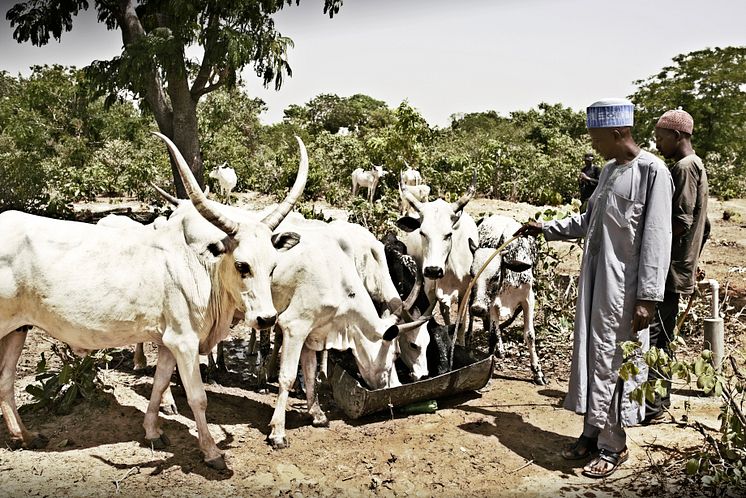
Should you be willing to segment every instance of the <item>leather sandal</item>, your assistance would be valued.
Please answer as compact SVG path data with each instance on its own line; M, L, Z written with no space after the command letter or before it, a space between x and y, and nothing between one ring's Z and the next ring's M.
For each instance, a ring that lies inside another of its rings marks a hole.
M614 452L603 448L600 450L598 456L589 462L583 469L582 474L588 477L595 478L604 478L614 473L620 465L628 460L629 453L626 447L621 452ZM604 470L600 471L593 470L593 467L604 461L612 466L610 467L607 466Z
M561 453L562 457L567 460L578 460L588 458L594 455L598 451L597 442L597 438L593 438L583 435L581 435L574 443L565 447Z

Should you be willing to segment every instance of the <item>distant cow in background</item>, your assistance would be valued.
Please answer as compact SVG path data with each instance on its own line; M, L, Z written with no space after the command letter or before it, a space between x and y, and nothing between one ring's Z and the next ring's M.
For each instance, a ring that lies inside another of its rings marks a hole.
M237 186L237 176L235 170L227 165L224 161L224 163L209 173L209 177L217 180L220 188L221 196L226 203L230 204L230 197L232 190Z
M405 192L409 192L414 198L421 202L427 202L431 190L429 186L425 184L413 185L402 184L400 184L401 214L403 216L420 217L417 211L407 199Z
M419 172L412 168L405 160L406 169L401 172L400 177L402 185L416 186L422 184L422 178Z
M524 341L529 351L532 372L536 383L542 385L546 384L539 362L535 345L535 333L533 324L535 299L532 287L533 281L533 267L536 257L536 250L533 240L521 238L512 242L491 261L474 283L471 310L472 315L485 319L485 329L489 329L489 338L490 352L494 353L496 348L499 356L505 354L500 330L508 325L501 323L507 320L511 322L518 312L519 306L523 310L524 328ZM499 215L493 215L484 219L478 226L479 240L479 248L475 251L471 274L476 274L495 250L508 240L521 225L512 218Z
M352 196L358 195L357 194L359 187L364 187L368 189L368 199L371 204L374 198L376 188L381 177L388 173L383 168L383 166L372 165L372 169L369 171L364 171L361 167L354 170L352 174Z

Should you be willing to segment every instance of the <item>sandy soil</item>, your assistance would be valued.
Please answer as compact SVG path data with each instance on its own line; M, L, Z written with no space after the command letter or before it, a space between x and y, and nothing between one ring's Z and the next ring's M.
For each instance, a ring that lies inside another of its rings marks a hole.
M217 472L204 466L197 446L195 426L181 387L173 387L180 415L161 417L171 443L166 452L143 446L142 421L151 387L150 376L132 373L131 356L125 352L102 376L111 389L103 406L80 403L70 415L59 416L36 410L23 414L27 426L50 437L46 449L13 451L0 447L0 496L146 496L211 496L231 494L245 496L528 496L697 496L698 489L681 484L683 460L701 444L701 435L690 427L671 422L629 429L630 460L610 479L596 482L580 475L581 463L566 462L559 455L560 448L581 433L582 418L559 407L567 388L568 341L545 342L540 320L537 324L538 346L549 382L548 386L533 385L527 357L518 334L509 334L508 357L500 361L491 382L481 391L438 400L436 413L406 416L396 411L349 421L335 405L329 392L322 387L322 403L332 423L328 429L313 428L304 412L305 400L291 396L287 421L290 448L274 451L264 442L277 393L274 384L265 392L257 392L239 381L207 386L210 430L226 454L231 471ZM726 203L712 202L713 235L702 259L708 276L728 281L733 304L745 307L746 275L738 270L746 265L746 200ZM672 413L679 422L685 416L717 429L718 401L686 388L674 393ZM34 370L41 352L48 352L51 344L41 330L31 330L20 364L16 390L21 405L31 401L23 388L34 380ZM470 212L505 212L521 219L537 210L533 206L478 199L469 204ZM744 349L744 336L729 337L729 346ZM692 350L701 347L701 334L689 339ZM146 346L150 364L154 364L155 348ZM721 218L725 208L734 213L727 222ZM234 336L245 339L247 331L239 327ZM7 441L7 431L2 423L0 441ZM566 262L568 272L576 271L577 263Z

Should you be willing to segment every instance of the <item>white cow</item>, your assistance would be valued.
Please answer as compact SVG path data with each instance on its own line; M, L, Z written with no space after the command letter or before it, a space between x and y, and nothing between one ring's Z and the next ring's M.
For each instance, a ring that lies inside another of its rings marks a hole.
M401 207L401 215L404 216L418 217L418 213L409 202L403 192L408 192L413 197L422 203L423 202L427 202L431 190L429 186L425 184L413 185L400 184L399 191L400 191Z
M526 238L520 238L507 246L500 255L495 257L476 280L472 290L473 298L471 309L472 315L486 318L490 331L490 352L495 352L495 347L501 357L504 353L501 332L501 323L511 318L519 307L523 310L524 330L524 341L529 351L531 365L535 382L541 385L546 384L536 351L535 340L535 333L533 324L535 299L532 287L533 281L533 265L535 261L536 253L533 241ZM495 250L508 240L521 225L512 218L505 216L493 215L484 219L479 226L479 247L475 252L472 272L476 274Z
M165 226L167 222L167 218L163 216L159 216L150 224L144 225L126 216L110 214L99 220L96 224L102 226L113 228L130 229L141 229L156 230ZM146 369L147 363L144 352L143 343L137 343L135 347L133 362L133 367L134 371ZM163 407L167 413L175 413L175 403L171 397L169 389L167 403Z
M279 314L276 327L282 331L282 344L279 379L279 395L270 424L271 432L268 439L275 448L286 447L285 418L288 393L294 382L300 361L306 381L307 408L315 426L325 426L329 422L319 406L314 385L317 366L316 352L331 349L343 350L351 349L363 379L373 389L400 386L394 365L397 348L396 338L402 330L418 329L423 320L405 325L396 325L396 316L380 317L352 261L342 250L334 238L320 232L314 233L304 232L297 247L280 255L272 280L272 296Z
M209 173L209 177L217 180L219 185L222 199L227 203L230 204L230 194L237 184L237 176L235 170L232 168L225 165L228 163L224 163Z
M416 186L422 184L422 178L419 172L411 167L408 163L405 162L406 169L401 172L400 177L401 182L403 185Z
M290 214L277 229L295 231L303 236L320 233L333 239L347 256L352 260L366 290L379 311L392 314L409 320L409 311L421 288L421 282L416 283L404 301L398 292L390 274L384 246L369 230L360 225L341 220L334 220L328 223L317 220L307 220L295 214ZM398 336L404 362L410 369L412 380L418 380L428 375L425 353L429 336L426 329L409 329ZM325 373L325 365L322 360L322 369Z
M302 193L308 173L308 160L302 141L299 174L285 202L262 222L234 221L211 207L175 145L166 136L156 133L169 147L192 203L182 202L164 227L158 230L132 230L128 237L121 237L121 230L81 223L56 220L11 211L0 214L0 337L0 406L12 440L26 447L39 447L44 438L28 432L18 415L14 397L15 370L26 336L24 325L34 325L77 350L94 350L150 341L160 346L153 388L143 425L146 439L158 445L165 443L158 421L158 409L176 364L195 419L201 451L208 466L225 469L225 460L209 431L205 413L207 401L199 370L199 353L209 351L226 333L236 310L243 311L250 327L265 328L273 325L278 315L271 298L270 278L280 252L296 245L300 237L293 233L271 234Z
M358 195L357 194L359 187L364 187L368 189L368 200L372 204L379 179L387 173L383 168L383 166L372 165L372 169L369 171L364 171L361 167L354 170L352 174L352 196Z
M417 200L405 190L404 195L419 215L419 218L406 216L399 219L396 225L407 233L403 239L408 253L415 259L425 278L425 289L428 296L435 294L440 306L441 314L446 324L451 324L450 311L454 303L458 304L470 281L473 256L478 244L478 234L476 225L472 217L463 209L473 196L476 188L476 177L474 177L467 193L455 202L449 203L441 199L424 203ZM458 331L459 342L463 344L463 322Z

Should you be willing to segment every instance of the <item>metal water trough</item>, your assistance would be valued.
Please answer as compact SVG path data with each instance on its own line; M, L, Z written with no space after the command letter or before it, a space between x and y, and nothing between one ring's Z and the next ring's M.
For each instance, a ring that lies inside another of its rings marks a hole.
M486 358L435 377L406 384L397 387L374 390L369 390L364 387L339 364L334 363L330 380L336 404L352 419L356 419L362 416L395 407L403 406L420 401L434 399L467 391L477 390L485 386L492 376L494 365L494 360L491 355Z

